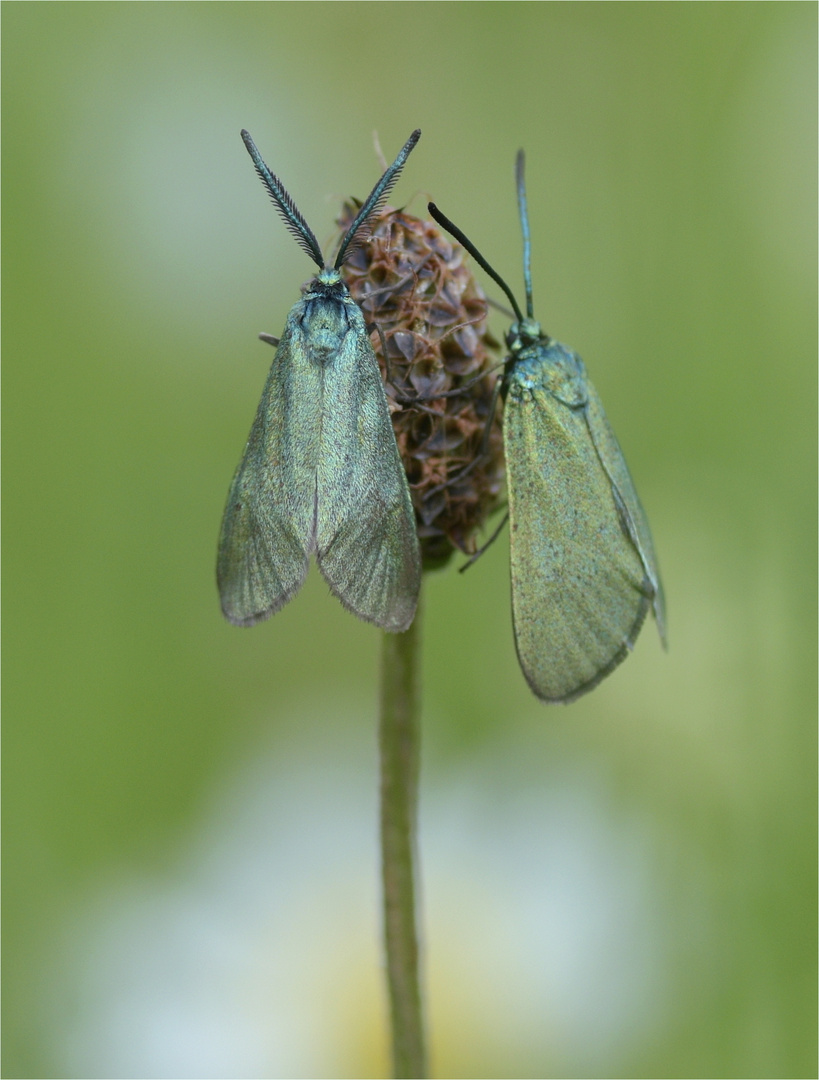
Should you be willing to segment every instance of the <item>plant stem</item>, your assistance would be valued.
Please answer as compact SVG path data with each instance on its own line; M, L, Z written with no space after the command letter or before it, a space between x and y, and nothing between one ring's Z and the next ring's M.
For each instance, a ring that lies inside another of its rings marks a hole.
M419 610L410 628L403 634L383 633L382 638L380 718L379 737L381 769L381 830L384 927L391 1022L394 1078L426 1078L426 1060L419 979L419 963L414 891L420 731L419 714L420 697L419 686L420 645Z

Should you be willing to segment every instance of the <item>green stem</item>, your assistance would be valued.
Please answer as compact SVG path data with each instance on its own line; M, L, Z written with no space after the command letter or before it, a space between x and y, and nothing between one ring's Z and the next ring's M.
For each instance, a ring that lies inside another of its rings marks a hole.
M381 829L384 926L391 1020L394 1078L422 1078L427 1076L419 976L419 962L414 892L420 729L419 717L420 707L419 679L420 645L419 610L411 627L403 634L384 633L382 637L380 718L379 737L381 768Z

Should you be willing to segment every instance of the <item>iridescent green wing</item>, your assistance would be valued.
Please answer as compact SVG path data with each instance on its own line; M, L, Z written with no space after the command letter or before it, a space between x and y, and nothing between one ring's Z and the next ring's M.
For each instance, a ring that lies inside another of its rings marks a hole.
M599 397L591 382L586 379L588 401L586 412L588 426L601 462L609 477L614 490L624 527L639 553L645 573L653 591L652 605L661 641L667 648L663 589L661 582L653 543L647 518L639 499L621 449L605 413Z
M232 623L249 627L275 613L298 591L306 576L310 551L313 545L315 501L315 471L321 415L321 387L316 371L298 360L305 353L297 316L301 309L301 301L292 309L270 370L242 460L233 479L223 517L217 560L217 578L223 613Z
M347 310L351 328L325 374L321 443L317 476L317 562L334 595L353 613L391 632L405 631L413 619L420 589L420 554L414 514L406 475L399 455L378 366L360 310L351 300Z
M607 469L603 465L591 430L586 407L588 389L582 366L571 352L555 344L537 347L536 378L520 364L511 372L504 412L504 439L508 478L513 613L516 645L521 666L532 690L544 701L569 702L594 687L624 659L634 643L655 592L637 547L623 525L622 512Z

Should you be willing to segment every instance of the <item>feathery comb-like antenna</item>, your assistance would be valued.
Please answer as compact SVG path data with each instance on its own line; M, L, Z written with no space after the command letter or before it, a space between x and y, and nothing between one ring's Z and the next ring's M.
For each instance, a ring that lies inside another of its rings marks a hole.
M516 181L519 211L523 236L524 252L524 277L528 318L533 319L532 281L531 276L531 246L524 172L525 162L524 151L519 149L516 160Z
M461 244L484 270L502 289L510 302L518 322L523 322L523 316L519 306L513 294L508 286L500 276L489 264L463 232L442 213L434 203L430 202L428 206L429 212L435 221Z
M263 160L248 131L243 128L241 135L255 167L256 171L266 188L277 210L284 221L286 226L301 247L320 268L324 269L324 261L318 242L293 200L280 181L271 171Z
M370 216L382 206L395 183L408 157L421 135L420 129L416 129L408 139L392 164L383 174L362 206L343 239L335 261L335 268L339 269L349 253L356 234Z

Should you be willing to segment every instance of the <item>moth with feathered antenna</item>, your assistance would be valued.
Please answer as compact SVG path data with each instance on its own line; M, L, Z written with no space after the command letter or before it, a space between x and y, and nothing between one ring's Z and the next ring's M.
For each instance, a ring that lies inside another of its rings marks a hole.
M277 348L247 444L229 492L219 540L217 578L223 613L234 625L251 626L275 613L300 589L313 554L326 581L343 605L359 617L394 633L406 630L414 617L420 586L421 562L414 515L406 475L398 452L381 377L363 313L352 298L339 270L363 234L368 220L385 201L421 133L415 130L361 207L342 240L333 267L326 266L316 238L285 188L264 162L247 130L241 134L256 170L290 233L320 269L289 313L280 340L262 335Z

